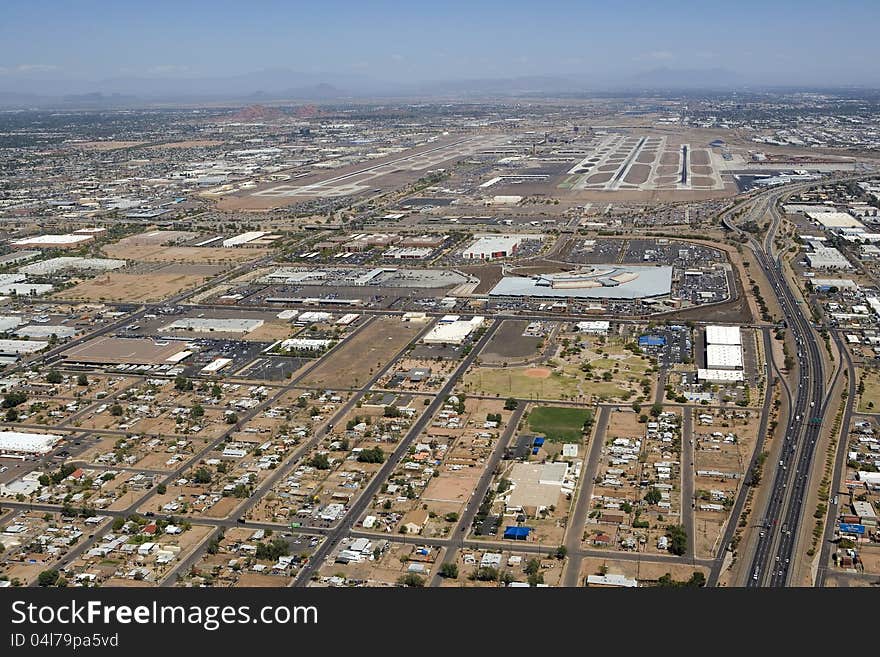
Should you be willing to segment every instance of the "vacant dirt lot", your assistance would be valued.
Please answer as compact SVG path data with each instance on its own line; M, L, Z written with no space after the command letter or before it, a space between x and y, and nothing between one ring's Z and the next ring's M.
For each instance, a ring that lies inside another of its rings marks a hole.
M112 273L81 282L74 287L56 294L54 298L93 301L157 301L206 281L209 277L202 275L190 275L170 273L163 273L159 271L146 274Z
M103 250L107 257L145 262L186 262L228 265L248 260L255 260L265 255L266 250L259 248L231 248L191 247L148 245L127 243L125 239L115 244L106 246Z
M363 384L379 369L422 330L424 326L403 322L398 318L379 318L345 342L331 354L302 382L304 386L309 386L334 388Z
M481 355L483 361L489 363L501 363L509 361L514 361L537 356L537 346L541 339L537 337L522 336L524 331L528 325L528 321L506 320L493 336Z

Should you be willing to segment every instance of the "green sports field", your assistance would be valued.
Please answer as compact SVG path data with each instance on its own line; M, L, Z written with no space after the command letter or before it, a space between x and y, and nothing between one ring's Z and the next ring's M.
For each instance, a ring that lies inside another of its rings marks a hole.
M543 434L550 442L557 442L572 443L581 441L584 425L587 420L592 418L593 412L589 409L542 406L533 409L528 416L529 427L532 432Z

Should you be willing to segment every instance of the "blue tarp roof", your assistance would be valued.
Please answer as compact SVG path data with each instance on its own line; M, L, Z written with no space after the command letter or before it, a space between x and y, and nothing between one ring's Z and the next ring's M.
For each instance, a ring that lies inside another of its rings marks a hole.
M537 446L539 446L543 445L545 441L545 437L536 437L534 440L533 444Z
M645 335L640 337L638 341L640 346L644 345L649 346L662 346L666 344L666 338L662 336L649 335Z
M509 526L506 527L503 535L504 539L525 540L528 536L532 528L526 527Z

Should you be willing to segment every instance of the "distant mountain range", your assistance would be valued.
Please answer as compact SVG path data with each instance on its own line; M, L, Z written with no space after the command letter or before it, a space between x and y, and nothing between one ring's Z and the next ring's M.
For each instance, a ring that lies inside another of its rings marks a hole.
M685 70L661 67L624 77L594 79L559 76L527 76L485 79L441 80L412 83L387 82L356 74L306 73L285 69L268 69L240 75L220 77L115 77L97 81L40 77L0 77L0 106L11 107L73 106L78 107L118 107L168 103L230 102L250 104L284 100L325 102L372 98L478 97L571 94L584 95L593 92L693 89L721 90L742 86L745 82L739 74L723 68Z

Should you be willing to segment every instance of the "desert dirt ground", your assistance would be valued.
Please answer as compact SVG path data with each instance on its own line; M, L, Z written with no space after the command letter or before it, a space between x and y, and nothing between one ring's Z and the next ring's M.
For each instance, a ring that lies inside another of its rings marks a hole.
M206 281L206 277L201 275L165 274L158 272L148 276L123 273L112 273L81 282L74 287L60 292L53 296L59 299L79 299L91 301L158 301Z
M396 318L380 318L352 337L326 357L324 361L303 381L303 385L329 388L356 385L367 381L373 372L387 364L390 359L422 330L422 326L403 322Z
M266 250L261 248L233 248L191 247L136 244L123 239L116 243L104 247L103 250L107 257L144 262L188 262L226 265L247 260L256 260L265 255Z
M100 151L108 151L141 146L147 142L137 141L109 140L107 141L93 141L79 142L70 145L73 148L77 148L85 150Z

